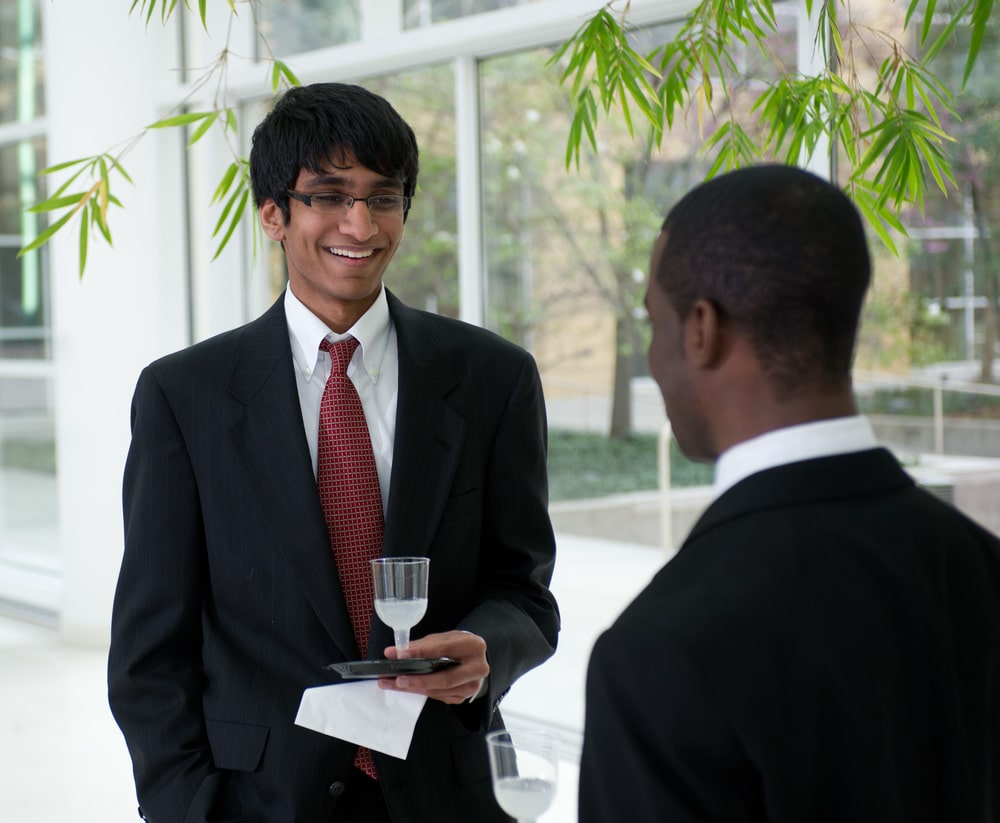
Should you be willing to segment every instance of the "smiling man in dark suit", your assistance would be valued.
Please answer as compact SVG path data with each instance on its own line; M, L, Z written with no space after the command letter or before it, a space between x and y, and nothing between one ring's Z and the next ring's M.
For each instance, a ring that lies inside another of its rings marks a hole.
M584 823L863 823L995 823L1000 817L1000 540L948 505L917 487L890 453L877 445L870 424L856 412L850 376L860 312L870 278L869 256L859 215L841 190L802 170L763 165L724 175L692 190L669 213L654 247L646 301L653 331L648 357L678 443L689 457L715 462L715 498L672 559L596 644L589 664L580 788L580 820Z
M124 479L125 551L114 607L109 672L110 703L132 755L141 815L155 823L336 823L354 821L425 823L507 820L493 800L483 733L503 724L496 706L516 678L553 654L560 624L549 586L555 556L547 505L545 414L538 372L529 354L485 330L403 306L382 284L415 193L419 157L413 132L385 100L357 86L319 84L288 91L256 130L249 164L263 231L283 248L290 282L283 296L258 320L150 364L139 377L132 408L132 439ZM356 767L358 745L295 724L304 689L339 681L323 666L340 661L398 656L390 629L372 618L369 633L358 629L352 610L357 599L371 618L370 594L354 588L332 553L327 511L317 488L317 431L331 359L323 347L350 338L359 342L346 367L367 423L384 556L423 555L431 558L429 601L407 656L455 658L459 664L439 672L379 681L363 700L374 701L381 689L425 696L405 759L374 751L364 773Z

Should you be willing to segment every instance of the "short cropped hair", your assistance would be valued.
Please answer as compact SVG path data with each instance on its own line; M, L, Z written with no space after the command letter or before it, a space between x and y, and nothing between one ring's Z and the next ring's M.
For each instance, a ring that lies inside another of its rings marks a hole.
M726 319L747 334L774 388L788 392L809 379L831 385L849 382L864 296L871 280L871 265L864 229L857 209L839 188L804 170L782 165L763 165L730 172L694 188L672 208L662 226L667 235L658 271L653 273L682 319L698 299L709 299Z
M255 205L259 208L265 199L272 199L282 211L286 220L290 219L287 189L293 188L302 168L319 173L325 163L341 164L344 152L353 153L358 163L386 177L401 180L405 196L412 197L415 191L418 172L418 146L413 130L384 98L359 86L337 83L319 83L288 90L254 131L249 161L250 175Z

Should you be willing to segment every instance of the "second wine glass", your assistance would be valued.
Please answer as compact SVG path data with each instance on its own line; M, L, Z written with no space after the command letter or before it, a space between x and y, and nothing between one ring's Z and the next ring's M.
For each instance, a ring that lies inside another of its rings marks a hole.
M494 794L499 806L520 823L532 823L551 806L556 792L558 767L558 736L548 730L498 730L486 735Z
M380 620L394 630L395 645L398 650L408 649L410 629L420 621L426 612L429 569L429 557L386 557L371 560L374 590L374 608Z

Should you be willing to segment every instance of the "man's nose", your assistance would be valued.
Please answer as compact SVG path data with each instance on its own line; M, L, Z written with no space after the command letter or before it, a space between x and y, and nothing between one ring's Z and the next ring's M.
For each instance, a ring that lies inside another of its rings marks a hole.
M379 229L378 225L370 211L366 201L360 199L354 201L351 207L340 217L340 232L361 240L366 240L378 233Z

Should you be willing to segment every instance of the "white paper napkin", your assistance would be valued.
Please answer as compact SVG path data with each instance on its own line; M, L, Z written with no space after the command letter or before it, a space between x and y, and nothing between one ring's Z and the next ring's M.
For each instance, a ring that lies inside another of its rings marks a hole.
M295 724L402 759L406 757L418 717L427 698L424 695L380 689L376 680L370 680L308 688L303 693Z

